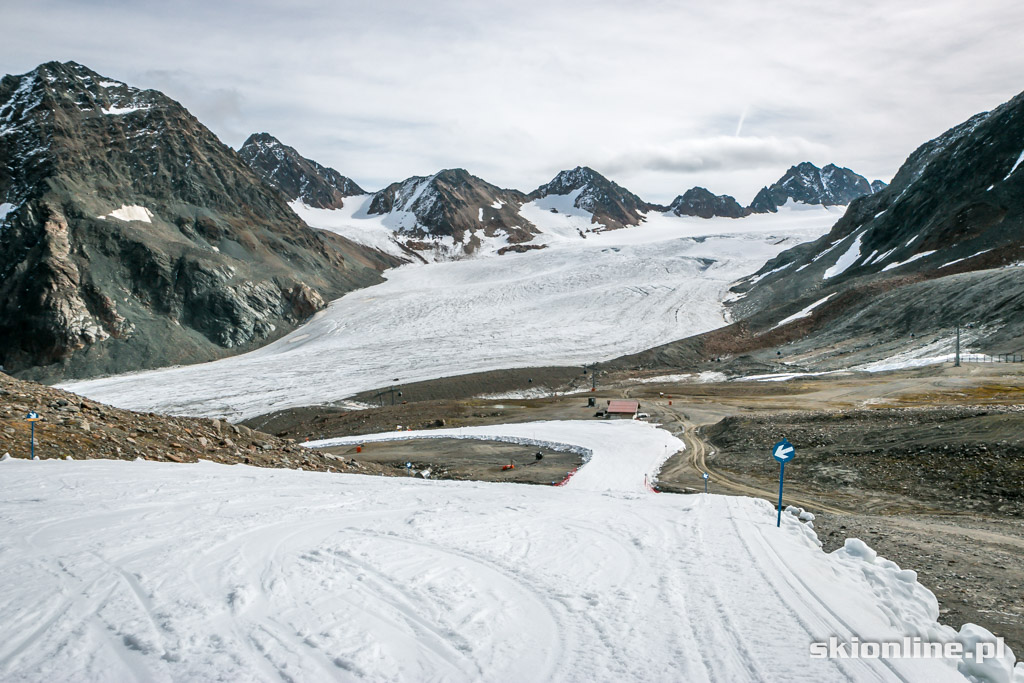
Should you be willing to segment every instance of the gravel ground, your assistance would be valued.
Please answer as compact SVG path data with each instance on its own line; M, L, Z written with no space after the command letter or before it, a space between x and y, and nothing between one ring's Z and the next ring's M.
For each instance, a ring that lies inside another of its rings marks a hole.
M847 537L861 538L884 557L918 572L921 583L936 593L940 603L940 622L957 628L967 622L980 624L1005 640L1006 644L1020 657L1024 650L1024 520L995 520L973 516L948 517L921 515L900 516L844 515L821 513L816 515L814 525L827 553L842 546Z

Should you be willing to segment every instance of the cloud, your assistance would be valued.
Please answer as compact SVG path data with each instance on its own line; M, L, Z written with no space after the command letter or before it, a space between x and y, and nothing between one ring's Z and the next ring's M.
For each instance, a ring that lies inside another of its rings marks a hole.
M1024 3L1002 0L967 5L961 0L866 0L856 3L822 3L815 0L718 0L712 3L517 0L432 0L424 4L398 0L302 0L296 3L122 0L85 3L75 0L14 0L4 5L4 50L0 52L0 72L21 73L44 61L74 59L104 74L139 86L165 89L231 145L238 146L249 132L264 130L369 187L458 165L504 187L534 188L562 168L583 164L621 175L615 179L646 198L694 184L714 185L715 191L747 197L797 161L834 162L871 177L889 178L914 148L979 111L992 108L1019 92L1024 65Z
M806 160L827 158L830 150L827 146L799 138L715 136L710 138L683 140L672 143L629 152L609 160L603 167L611 173L628 173L642 171L655 171L689 173L703 171L769 169L782 167Z

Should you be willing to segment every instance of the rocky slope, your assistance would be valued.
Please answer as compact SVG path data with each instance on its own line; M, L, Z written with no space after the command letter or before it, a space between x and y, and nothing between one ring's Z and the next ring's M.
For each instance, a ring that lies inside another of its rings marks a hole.
M703 187L694 187L675 198L668 208L668 211L678 216L697 216L702 218L723 217L738 218L748 215L749 211L740 205L731 195L715 195Z
M396 261L332 234L311 230L291 211L280 194L266 187L239 157L176 102L154 90L140 90L103 77L79 64L50 62L22 75L0 79L0 332L0 363L7 371L37 378L77 377L206 360L253 348L295 326L345 291L380 280L378 271Z
M637 196L588 167L580 166L573 169L559 172L552 180L528 194L527 201L534 201L555 196L566 197L573 207L593 215L591 221L597 229L615 229L638 225L643 219L643 215L652 210L664 211L666 207L649 204Z
M870 184L864 177L847 168L840 168L831 163L820 169L810 162L803 162L792 167L773 185L762 188L751 203L748 209L754 213L775 212L790 200L800 203L822 205L848 205L855 199L879 191L873 188L881 188L886 185L879 179Z
M735 288L738 299L732 309L754 335L763 335L767 343L787 347L779 353L801 363L835 364L882 355L935 355L952 352L954 326L959 322L971 326L963 332L965 346L994 354L1019 353L1024 349L1024 197L1024 93L989 112L978 115L926 143L911 154L886 189L854 201L829 233L816 241L785 251Z
M344 207L344 198L366 193L355 182L333 169L301 156L295 149L282 143L267 133L257 133L250 136L238 151L239 155L262 180L282 193L290 201L300 200L308 206L316 208L338 209Z
M404 244L412 249L442 251L449 257L474 254L484 242L500 241L510 248L529 242L539 231L518 213L525 196L519 191L499 188L461 169L447 169L428 177L414 177L393 184L374 194L368 208L368 215L385 215L387 224L402 235Z
M28 458L30 453L30 430L24 418L29 410L39 413L43 421L36 423L35 455L39 458L109 459L132 460L137 459L176 462L195 462L199 459L222 463L321 471L390 474L393 469L300 447L293 439L284 439L242 426L217 420L177 418L126 411L92 401L71 393L14 378L0 372L0 457Z
M734 286L730 304L733 325L615 360L610 366L630 369L713 370L746 374L851 368L881 369L911 366L954 354L957 324L961 325L962 350L995 355L1024 355L1024 174L1024 93L993 110L976 116L921 146L908 157L889 187L854 200L829 233L818 240L789 249Z

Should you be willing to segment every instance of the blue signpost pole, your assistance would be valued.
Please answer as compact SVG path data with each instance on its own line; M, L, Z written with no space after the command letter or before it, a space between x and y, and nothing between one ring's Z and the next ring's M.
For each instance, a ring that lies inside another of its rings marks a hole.
M777 523L777 527L781 527L781 514L782 508L783 488L784 470L785 464L783 461L780 465L780 476L779 497L778 508Z
M781 527L781 518L783 494L783 487L785 463L795 457L795 447L784 438L773 446L771 452L774 459L780 463L779 498L777 510L777 527Z
M35 422L31 420L30 425L30 459L34 460L34 426Z

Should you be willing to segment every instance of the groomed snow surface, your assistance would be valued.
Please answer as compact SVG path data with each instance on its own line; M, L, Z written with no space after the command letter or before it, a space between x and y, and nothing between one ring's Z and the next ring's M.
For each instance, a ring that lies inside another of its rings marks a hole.
M602 361L722 327L728 322L723 302L730 285L785 249L823 234L842 212L820 208L735 219L676 218L652 214L644 225L580 237L570 224L538 237L549 247L526 253L401 267L385 273L386 283L347 294L290 335L254 352L206 364L69 383L64 388L123 408L189 415L218 416L238 420L279 409L336 401L392 382L400 384L489 370ZM357 223L364 241L385 247L391 227L368 220ZM333 229L354 239L360 236L341 218ZM358 198L349 198L346 211L360 212ZM583 221L581 217L547 213L558 220Z
M671 434L646 424L627 421L497 426L474 435L532 439L591 450L590 460L564 488L329 474L220 465L106 461L8 460L0 464L0 607L0 675L4 680L511 681L717 681L962 680L956 660L810 659L810 644L833 636L882 642L917 636L928 641L992 639L984 630L965 628L961 635L936 623L939 606L913 573L879 558L858 540L831 554L822 553L811 528L789 514L777 530L773 507L761 500L710 495L656 495L641 488L642 478L680 444ZM1011 678L1012 656L976 671L1005 682Z

